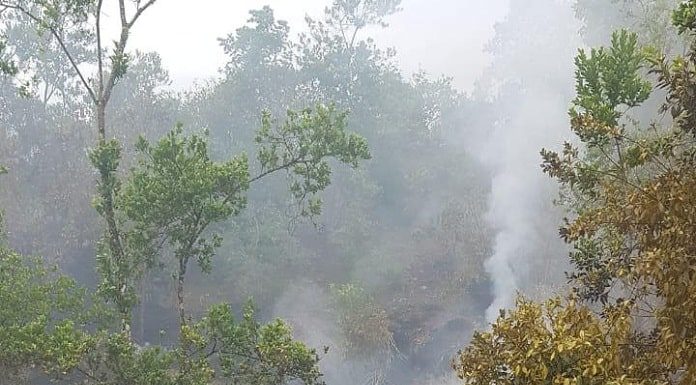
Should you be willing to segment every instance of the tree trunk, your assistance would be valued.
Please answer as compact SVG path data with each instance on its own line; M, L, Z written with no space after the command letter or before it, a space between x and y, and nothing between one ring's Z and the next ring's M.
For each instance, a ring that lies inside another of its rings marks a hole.
M139 315L139 320L138 335L141 342L145 342L145 319L147 297L147 284L149 280L149 275L146 273L143 280L140 285L140 292Z
M106 140L105 130L106 122L105 114L106 106L105 101L102 99L98 101L96 106L97 112L97 125L98 141L103 144Z
M185 303L184 304L185 296L184 289L186 268L187 262L184 258L179 260L179 268L177 280L177 285L176 289L177 295L177 304L179 315L180 331L185 326L186 322Z
M116 286L118 290L117 298L115 298L116 306L120 317L121 331L131 339L131 308L124 297L128 289L126 279L123 275L124 254L121 242L121 235L115 218L114 197L114 192L112 188L104 188L101 193L103 202L104 216L107 226L109 247L113 261L116 266ZM105 99L101 98L97 103L96 109L97 121L98 145L104 145L106 142L106 114L105 112L107 103ZM109 179L116 170L101 170L100 175L102 186L109 186Z

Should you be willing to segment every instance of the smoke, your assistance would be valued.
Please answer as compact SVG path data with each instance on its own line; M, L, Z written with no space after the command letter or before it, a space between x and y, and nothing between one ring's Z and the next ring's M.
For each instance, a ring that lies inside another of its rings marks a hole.
M323 287L311 282L300 282L288 288L283 295L276 303L273 310L274 316L282 318L293 328L294 337L320 352L320 367L326 383L334 385L348 385L356 383L369 383L370 369L364 363L346 358L346 353L342 348L340 333L336 318L332 311L329 295Z
M391 315L395 357L380 365L388 384L458 384L448 363L483 321L493 322L501 309L512 307L518 291L535 299L548 297L561 283L567 266L567 249L556 234L563 212L552 203L558 194L556 183L541 172L539 150L558 147L569 136L567 110L573 95L573 58L582 42L572 0L510 0L507 18L497 25L487 53L480 52L477 39L489 30L478 15L494 19L506 0L495 0L487 3L457 0L419 1L405 0L403 16L395 15L392 28L375 33L378 39L397 46L399 72L376 75L369 71L365 94L351 114L375 140L370 143L376 160L359 173L336 170L331 188L326 194L324 221L310 233L285 234L286 220L273 205L284 208L285 181L281 179L249 203L248 214L226 230L229 249L221 248L212 277L192 276L192 294L201 292L236 303L250 291L264 311L285 319L294 329L295 337L318 350L326 383L333 385L365 383L376 373L375 362L348 354L326 284L354 281L373 292L376 301ZM94 277L90 260L100 226L88 202L94 188L92 170L83 153L93 142L83 122L71 122L48 136L42 129L52 126L51 117L25 119L47 113L38 102L15 99L4 88L0 95L0 105L13 114L0 114L0 124L17 126L9 140L0 140L0 151L16 142L16 154L44 154L0 161L24 172L0 191L12 242L29 252L70 256L70 268L77 277ZM142 133L157 138L179 119L200 122L191 129L210 127L214 139L233 137L242 145L252 146L252 132L264 100L273 100L280 110L295 91L294 72L275 72L278 68L250 68L240 87L233 81L191 93L190 101L160 90L170 86L165 64L186 66L187 76L204 79L213 68L200 67L202 57L215 64L206 48L219 52L217 40L189 36L201 50L183 50L172 25L163 33L147 35L147 27L162 31L162 23L151 23L135 36L157 38L154 46L135 40L143 48L156 49L164 56L137 54L111 100L110 121L124 144ZM453 85L462 89L477 77L490 56L491 64L479 78L470 99L454 104L440 88L426 86L410 93L406 75L422 63L434 72L459 66ZM153 338L156 330L168 328L168 281L157 275L139 313L142 339ZM414 106L444 120L442 142L424 146L416 133L428 126ZM295 10L312 3L318 14L328 1L299 1L292 6L273 0ZM492 304L487 281L478 278L482 258L491 281ZM609 6L599 0L587 0L598 5L591 9L604 13ZM229 31L229 27L201 17L214 29ZM220 140L214 145L234 153L229 141ZM56 252L39 249L34 242L54 246ZM331 74L333 63L313 70ZM151 16L175 20L165 10ZM292 31L302 27L298 20L291 20ZM608 29L595 28L592 33L603 36ZM124 171L133 158L124 156ZM469 286L460 284L465 278L475 282ZM263 48L263 34L254 42ZM466 115L466 124L452 117ZM59 117L69 122L67 109ZM612 14L602 24L615 21ZM248 89L260 94L256 100ZM315 78L309 70L302 75Z
M412 384L447 385L460 383L450 365L451 360L456 353L466 342L472 331L480 327L466 317L467 309L482 309L474 304L474 298L465 301L440 315L442 325L415 351L402 352L395 346L388 351L382 350L368 356L352 354L347 350L330 295L324 286L308 281L299 281L289 287L274 305L272 315L283 319L292 327L294 337L320 352L320 367L326 383L333 385L376 384Z
M512 306L517 292L533 295L535 291L547 290L558 282L565 268L566 252L556 233L560 222L560 214L552 203L557 194L555 183L541 173L539 152L542 147L557 147L563 140L568 127L567 111L573 92L573 58L581 42L579 35L580 27L569 1L547 0L524 1L516 0L510 3L510 12L506 20L496 26L496 34L489 47L493 55L493 64L477 84L475 97L493 101L492 116L482 117L470 149L492 172L492 181L487 218L496 233L491 257L484 263L493 283L494 300L486 312L488 322L494 321L500 309Z

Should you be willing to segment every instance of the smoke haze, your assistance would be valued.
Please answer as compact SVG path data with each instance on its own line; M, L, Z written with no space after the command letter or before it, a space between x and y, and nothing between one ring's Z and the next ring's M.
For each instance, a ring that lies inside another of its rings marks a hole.
M248 204L240 214L212 229L225 239L213 258L210 274L192 268L188 275L187 300L194 316L201 317L210 304L225 302L238 309L251 297L264 320L280 317L293 327L295 337L318 350L326 384L455 384L449 360L468 342L474 330L486 329L502 310L513 306L517 293L544 299L564 286L568 250L557 234L564 214L553 202L559 195L556 183L541 172L541 148L557 149L569 136L567 112L574 94L574 58L579 47L597 42L616 26L633 26L617 2L556 0L403 0L402 11L383 17L390 26L359 26L353 47L323 12L331 0L266 1L214 1L183 2L161 0L134 30L128 73L117 83L108 112L110 133L123 144L123 175L136 163L134 143L139 134L155 140L182 121L186 133L206 131L214 159L228 159L241 153L249 154L252 171L260 171L255 138L263 110L270 111L274 124L283 119L285 111L332 103L347 113L346 128L368 139L372 159L354 170L332 162L331 184L322 195L322 212L312 222L298 217L284 176L269 178L249 191ZM92 289L96 284L94 256L102 222L90 206L96 174L85 157L95 140L90 124L95 117L68 66L62 66L59 54L41 51L46 68L37 65L33 97L19 98L10 79L0 78L0 164L9 168L0 185L0 201L10 245L23 253L45 256ZM138 342L175 344L177 329L172 281L173 263L165 263L138 288L143 295L134 316L134 335ZM11 36L33 42L39 38L19 27ZM118 23L112 0L108 21ZM118 31L114 23L107 32L112 38ZM85 59L84 68L96 67Z

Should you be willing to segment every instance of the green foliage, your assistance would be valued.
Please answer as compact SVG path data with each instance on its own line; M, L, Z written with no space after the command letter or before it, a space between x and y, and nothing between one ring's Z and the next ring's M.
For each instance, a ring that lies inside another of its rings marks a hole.
M235 34L231 34L220 42L226 55L231 57L225 68L231 73L239 73L244 70L253 71L269 66L285 67L291 65L290 47L286 44L289 32L289 27L287 22L275 19L273 10L268 6L264 6L261 10L250 10L250 18L246 21L254 26L240 27Z
M0 250L0 303L2 303L2 314L0 320L0 374L5 380L20 375L24 371L37 366L50 373L65 373L76 367L86 352L92 345L92 338L80 329L81 314L84 310L84 291L78 287L73 280L58 274L55 269L46 269L38 259L24 257L2 246Z
M266 311L290 285L306 277L322 286L329 282L360 282L383 310L400 351L412 358L434 345L444 319L463 308L462 301L471 301L473 307L482 305L471 297L488 289L470 284L480 276L482 259L487 256L490 230L484 224L488 178L486 171L449 140L470 124L463 118L483 115L487 103L474 105L454 88L449 78L434 79L422 72L410 79L398 71L392 50L381 50L368 36L374 29L363 29L328 13L323 19L309 21L309 32L296 42L285 36L284 22L272 19L269 10L253 11L251 22L224 41L229 57L225 79L202 90L188 107L197 125L209 127L215 156L225 157L243 149L254 154L253 137L248 136L257 125L257 110L263 108L280 122L289 107L299 113L303 107L331 101L337 111L349 110L345 127L367 138L373 159L357 172L336 168L331 172L331 184L322 196L322 214L313 219L318 228L293 224L293 232L287 233L287 204L282 178L264 178L263 187L250 190L249 207L228 229L210 283L202 282L192 285L195 297L208 295L238 304L251 294ZM366 356L350 355L364 370L379 367L383 374L400 372L404 377L425 375L413 367L391 372L388 356L395 357L395 349L366 351ZM443 201L465 207L458 230L438 221L452 211ZM466 317L477 318L480 312L466 309ZM289 174L293 181L303 184L302 178ZM347 7L367 2L342 2Z
M612 32L623 28L627 28L637 33L640 43L656 47L666 52L675 53L683 52L690 42L684 36L680 36L673 26L673 17L674 11L682 1L678 0L655 0L647 1L625 0L574 0L574 6L577 18L584 22L583 39L592 46L608 43L607 39Z
M132 59L129 54L125 53L118 53L118 46L114 47L114 52L109 58L111 62L111 67L114 74L115 79L118 80L124 77L128 71L129 66Z
M330 183L331 170L327 158L334 158L354 168L358 166L359 162L370 158L367 142L364 138L356 134L346 132L346 113L337 113L334 106L318 105L315 110L307 109L300 112L288 111L286 121L280 126L273 125L270 113L264 113L261 127L256 137L256 141L259 145L258 157L262 167L261 176L283 169L287 170L291 179L290 190L295 199L302 203L309 201L300 213L305 216L314 216L320 214L321 202L315 195L326 188Z
M342 29L347 26L351 26L357 28L362 28L373 25L378 25L386 28L385 17L400 11L401 0L335 0L331 7L327 7L326 12L329 16L330 23L335 23Z
M13 60L10 59L6 53L7 51L7 40L0 36L0 74L11 75L16 75L18 70L16 65Z
M250 302L245 308L242 319L236 320L230 307L226 305L212 306L201 320L191 325L186 324L181 327L179 344L170 348L159 346L138 346L126 333L96 333L89 353L82 362L80 372L86 375L87 383L102 385L136 384L171 385L208 385L212 383L247 384L274 385L301 383L307 385L322 385L318 364L319 358L316 352L292 338L291 329L279 319L263 325L256 318L253 307Z
M459 375L466 383L631 384L692 384L696 379L696 308L692 299L696 296L696 279L693 256L695 252L691 235L695 230L696 151L694 109L696 45L685 55L668 60L665 56L650 56L651 72L657 76L657 85L668 94L660 112L671 112L673 118L665 128L655 122L645 129L628 132L620 121L626 112L616 110L617 105L636 106L647 96L639 76L633 37L622 42L615 34L612 44L626 47L623 57L636 59L618 81L602 82L604 72L614 73L611 66L603 68L580 54L578 61L578 97L574 102L582 112L571 110L571 127L580 139L581 147L566 143L562 153L543 151L543 168L570 193L569 208L572 214L561 229L561 237L575 248L569 256L576 270L569 275L573 291L566 305L555 299L545 306L519 300L515 310L501 315L490 332L476 334L471 346L462 352L455 363ZM675 23L682 31L693 28L693 2L684 2L675 13ZM575 299L593 304L576 306Z
M134 223L133 236L139 233L144 244L134 247L144 248L146 253L156 252L152 248L155 242L166 242L173 246L176 258L185 264L193 257L204 271L210 271L211 258L220 243L219 235L207 235L203 232L209 225L239 213L246 203L245 193L249 186L248 165L246 156L242 155L224 163L211 160L208 154L207 139L197 135L184 138L182 127L178 126L153 146L141 136L136 146L140 157L138 166L134 168L120 198L120 204L126 217Z
M121 185L117 173L120 164L121 152L120 144L115 140L111 140L100 144L94 150L89 153L89 158L93 166L97 169L101 176L97 185L98 197L94 200L93 205L99 214L103 216L105 208L109 204L113 204L113 195L119 192Z
M98 245L97 252L97 268L102 279L99 285L99 293L108 301L113 302L121 317L122 328L128 329L130 321L130 311L137 302L136 285L143 271L142 265L152 256L140 253L138 240L141 234L134 234L135 242L130 242L130 238L119 232L114 212L119 209L118 197L121 190L121 182L117 173L121 156L121 149L117 140L101 141L88 155L92 164L98 171L100 175L97 185L97 196L93 202L95 209L109 223L103 239ZM135 243L135 247L128 246Z
M184 384L176 382L176 372L171 370L174 363L175 354L160 347L139 347L122 332L109 335L102 335L96 351L102 354L98 373L102 373L100 385L139 384L167 385Z
M263 124L257 135L262 172L253 179L249 179L248 162L245 155L238 156L227 162L221 163L210 160L206 138L196 135L186 138L180 125L153 146L142 137L135 146L141 156L119 198L118 205L134 229L127 233L135 252L153 257L160 245L166 242L172 246L183 275L189 258L195 258L204 271L209 271L212 256L222 240L218 234L204 234L209 225L239 214L246 204L246 193L250 183L278 171L285 170L295 178L289 186L295 198L302 202L309 196L314 196L330 184L330 169L327 158L334 158L355 168L360 160L369 158L366 141L359 136L345 132L345 114L336 114L334 109L319 106L316 111L288 112L288 119L281 127L273 127L269 114L264 115ZM311 199L303 213L307 215L318 214L320 206L317 199ZM102 161L99 167L105 169L115 165L110 161Z
M393 335L389 318L386 312L363 288L350 284L343 285L331 285L331 291L333 302L333 306L337 313L338 319L338 324L343 335L345 350L353 357L376 355L389 355L393 346Z
M253 306L249 302L244 310L242 320L236 321L230 307L224 304L212 307L208 314L196 327L213 347L214 353L218 359L222 372L222 377L227 378L231 384L249 384L270 385L294 383L298 381L307 385L316 385L323 384L318 366L319 357L314 349L307 348L304 344L293 340L291 330L282 320L277 319L267 324L261 324L256 320Z
M639 161L640 155L630 151L625 154L611 154L615 157L610 160L596 161L611 152L624 142L624 129L619 123L623 113L618 107L632 108L643 102L649 97L652 85L641 77L640 71L646 60L645 54L638 49L636 35L623 30L613 33L611 48L592 49L589 58L582 49L576 57L576 97L569 112L572 130L587 146L588 161L579 163L572 161L581 154L578 148L569 143L565 143L561 154L543 149L541 154L544 161L542 165L543 170L551 176L579 191L590 194L606 167L612 166L617 162L624 162L626 166Z
M79 35L88 36L93 35L87 26L89 17L92 13L96 2L92 0L68 0L64 1L52 0L31 0L27 1L11 0L2 0L0 4L3 10L1 19L7 27L0 32L0 71L14 76L21 71L31 73L25 67L31 64L31 59L23 55L25 47L21 47L22 43L32 46L36 44L6 39L13 29L24 23L31 25L35 33L41 37L43 41L36 49L32 54L34 57L53 50L52 44L57 44L55 36L71 36L81 41L85 38L78 38ZM3 58L3 51L10 47L14 48L12 53L19 54L19 62L13 58ZM71 43L62 42L62 44L73 44Z
M590 50L589 58L585 50L581 49L575 60L576 68L576 91L577 95L573 102L575 107L571 110L571 117L579 118L584 114L590 115L599 122L609 126L615 126L621 113L616 109L621 106L634 107L647 99L651 90L651 84L640 77L639 72L643 65L645 60L644 56L637 46L637 35L624 30L615 32L612 36L612 43L609 49L602 48Z
M447 79L431 80L422 73L410 81L396 69L392 50L382 51L370 40L355 35L369 25L386 25L387 16L399 9L400 1L334 1L321 28L314 24L308 40L297 43L288 38L288 24L274 19L269 8L254 12L248 25L222 44L230 59L224 79L191 92L191 99L161 91L168 81L155 56L126 56L107 46L105 75L116 74L118 82L107 109L109 135L121 142L102 142L94 155L101 180L95 205L105 220L114 212L115 234L108 229L99 247L100 292L125 313L141 301L144 327L139 335L138 318L134 317L133 340L152 342L160 325L170 326L168 286L160 281L169 275L153 273L142 288L143 298L136 294L144 272L178 250L156 218L189 218L182 209L176 216L163 202L177 193L142 186L148 200L137 203L144 210L127 213L126 195L135 173L154 163L147 153L132 151L131 139L140 133L149 139L151 150L159 147L156 139L170 130L183 108L186 126L210 128L209 158L231 160L241 153L256 154L254 135L260 109L269 109L271 116L282 117L289 107L297 112L295 122L301 127L305 106L336 101L335 123L345 109L352 112L339 123L326 125L353 130L369 138L376 160L358 173L340 169L328 170L326 164L308 156L312 169L288 169L293 197L305 215L319 215L318 191L326 188L318 230L302 226L294 233L287 232L287 187L282 178L263 178L270 166L250 175L265 179L261 188L249 190L247 214L235 218L234 225L222 224L204 229L201 235L215 247L215 232L227 241L212 264L215 277L188 284L187 293L192 299L216 297L237 303L253 292L264 314L288 283L307 275L318 282L346 282L361 268L372 281L368 286L374 304L387 304L380 315L401 333L417 332L426 335L439 327L444 288L452 287L447 301L456 301L461 292L453 277L468 269L460 261L472 259L466 250L479 243L466 232L471 228L485 232L477 223L455 231L435 222L450 209L437 207L445 195L458 202L474 201L474 215L482 213L486 206L478 202L487 182L470 176L479 167L446 142L449 134L463 126L458 118L465 99ZM25 163L11 165L18 173L5 195L12 204L12 242L25 242L24 248L50 247L67 265L90 268L83 258L92 254L99 222L81 203L92 192L90 167L82 160L83 148L92 146L93 136L88 134L93 117L73 113L93 109L60 48L47 32L48 24L60 28L70 51L84 70L95 69L93 14L83 35L73 21L44 23L41 40L33 37L34 25L25 16L9 39L19 64L35 62L37 78L30 89L33 109L9 100L12 116L2 114L2 123L16 130L16 139L5 133L0 144L8 159L30 159ZM146 381L140 371L160 372L165 358L139 363L145 350L121 335L100 339L99 351L105 349L108 338L123 342L126 353L103 356L102 363L113 365L103 371L110 383ZM153 373L152 382L205 382L207 369L218 364L207 362L200 354L186 361L186 371L161 378ZM331 152L313 141L324 134L296 134L279 125L273 135L286 137L290 148L276 148L278 172L283 170L285 154L304 152L294 139L300 135L319 153ZM402 308L421 323L401 324L390 299L408 297ZM200 337L186 326L180 342L194 348L200 347ZM45 18L66 14L65 7L78 1L50 1L54 8ZM179 364L183 358L175 348L160 355ZM337 147L351 147L343 135L329 134ZM368 151L356 148L349 157L364 160ZM186 303L198 312L210 299ZM376 264L395 274L384 276L370 267ZM153 170L143 181L162 181ZM146 2L126 2L130 10ZM451 271L449 275L432 275L429 271ZM134 172L119 174L116 169L129 170L134 165ZM260 144L262 150L271 147L268 141ZM96 86L96 75L86 79ZM47 92L38 88L46 82Z
M696 28L696 2L692 0L684 1L679 4L678 8L674 11L672 16L673 24L677 27L680 34L688 31L693 32Z

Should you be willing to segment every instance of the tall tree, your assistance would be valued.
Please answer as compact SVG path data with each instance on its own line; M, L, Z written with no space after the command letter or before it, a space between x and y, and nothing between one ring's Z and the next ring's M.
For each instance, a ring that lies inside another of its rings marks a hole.
M289 112L287 121L275 128L270 115L265 115L256 140L260 146L258 157L262 167L256 176L251 177L246 156L240 155L223 164L212 161L208 154L207 141L198 136L183 139L181 129L171 132L154 147L142 138L138 144L138 150L144 157L138 168L134 169L129 183L125 186L119 206L124 210L125 217L133 222L133 229L126 238L134 258L155 259L159 247L165 242L171 246L177 265L176 272L179 319L181 327L187 324L184 297L184 282L190 259L196 260L204 272L210 272L212 256L222 240L219 235L205 233L209 226L239 213L246 203L245 194L250 185L276 172L287 172L290 177L290 192L302 207L301 213L306 216L319 215L320 203L316 195L330 184L330 169L327 158L335 158L354 167L362 160L370 158L365 140L357 135L345 133L345 114L338 113L331 107L318 106L316 111ZM112 281L103 286L113 291L116 287ZM110 271L119 266L101 265Z
M521 299L515 309L501 314L491 331L476 334L472 342L455 361L455 368L465 383L644 384L690 384L696 381L696 358L694 354L696 277L694 273L694 247L689 235L694 232L694 156L696 145L694 138L693 98L696 45L686 55L668 59L665 55L639 49L636 35L621 30L613 35L611 47L580 52L576 61L576 98L570 111L571 127L581 146L566 143L562 152L542 151L544 172L560 181L574 217L561 228L561 236L574 247L570 257L575 270L570 276L574 289L567 301L555 300L541 306ZM625 115L626 110L639 105L647 99L652 87L639 73L647 63L657 78L656 87L666 90L667 98L660 112L668 112L672 118L662 125L657 119L645 128L636 127ZM687 1L680 4L673 13L673 22L679 33L692 34L696 33L696 1Z
M104 217L107 227L106 241L108 245L108 254L101 257L113 259L115 264L126 264L122 241L122 235L116 221L114 205L114 196L116 164L109 163L98 155L115 151L114 144L107 141L107 132L106 111L117 82L126 73L130 58L126 50L131 31L144 12L155 4L156 0L134 1L134 10L126 0L118 0L118 12L120 24L120 36L109 53L103 45L102 26L104 0L71 0L69 1L0 1L0 5L3 9L3 19L15 17L24 18L31 21L36 29L50 38L48 42L56 43L82 85L83 92L94 108L95 117L94 121L98 140L95 159L100 158L103 163L95 163L100 173L99 191L100 199L98 212ZM113 298L121 317L121 329L125 334L130 334L130 312L133 305L132 294L134 289L127 284L128 278L122 275L125 269L117 269L116 292L120 294ZM89 61L96 64L96 73L91 76L83 71L74 52L70 50L67 41L71 33L92 37L86 44L90 48L94 50L94 56Z

